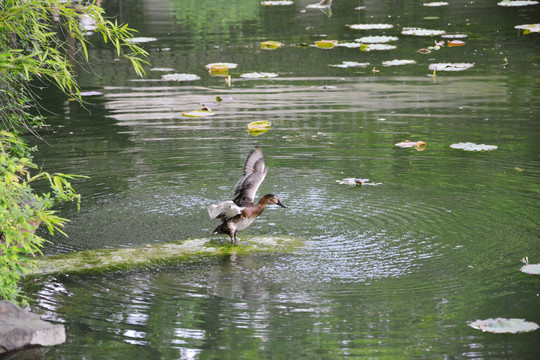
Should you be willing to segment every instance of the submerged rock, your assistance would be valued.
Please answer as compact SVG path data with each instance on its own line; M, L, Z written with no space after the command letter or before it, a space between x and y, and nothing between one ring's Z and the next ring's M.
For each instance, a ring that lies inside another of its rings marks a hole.
M52 324L41 320L38 315L30 313L20 308L8 301L0 300L0 354L6 352L20 349L26 346L33 345L50 346L64 343L66 338L65 333L64 326Z

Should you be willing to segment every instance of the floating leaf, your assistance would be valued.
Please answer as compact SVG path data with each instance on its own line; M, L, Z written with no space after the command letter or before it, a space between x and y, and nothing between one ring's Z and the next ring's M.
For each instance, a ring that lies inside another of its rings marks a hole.
M261 42L261 48L263 49L267 49L271 50L276 49L282 46L282 43L275 41L263 41L265 42Z
M464 41L458 40L450 40L452 41L448 41L447 44L448 47L455 47L464 46L466 43Z
M220 102L233 101L234 99L234 97L218 96L216 96L216 101Z
M431 50L424 48L417 50L418 53L423 54L427 54L431 53Z
M410 64L414 64L417 62L413 60L402 60L394 59L396 60L387 61L383 61L382 64L384 66L397 66Z
M513 318L509 319L503 318L491 318L484 320L477 320L468 324L470 326L476 329L481 330L484 332L501 333L509 333L528 332L533 331L539 328L539 325L533 322L528 322L523 319L519 319Z
M204 108L200 110L196 110L188 112L183 112L182 115L188 117L201 117L212 116L216 114L208 108Z
M365 51L377 51L392 50L398 48L394 45L384 44L363 44L363 45L360 49L360 50Z
M255 136L257 136L263 133L268 131L272 125L271 122L265 121L258 121L250 123L247 126L247 131L251 134Z
M393 28L393 24L354 24L352 25L346 25L350 28L356 30L365 30L384 29L389 29Z
M331 7L332 3L332 1L326 1L322 0L321 2L313 4L306 6L306 8L319 9L327 9Z
M266 6L283 6L292 5L293 3L293 1L263 1L262 0L261 5Z
M526 24L522 25L516 25L514 28L522 30L524 30L525 35L526 34L531 33L536 33L540 32L540 24Z
M422 141L417 141L415 142L407 140L399 143L397 143L394 145L403 148L410 148L414 147L416 150L421 151L425 150L426 146L426 143Z
M455 39L466 38L469 36L465 34L445 34L440 36L443 38L451 38Z
M225 66L230 69L234 69L237 68L238 64L233 63L220 62L216 63L211 63L204 66L209 70L213 67L216 66L221 66L219 65Z
M457 143L450 145L451 148L456 149L460 149L466 151L490 151L498 149L498 146L494 145L477 144L469 142L465 142L467 143Z
M254 72L250 73L248 73L240 75L240 77L245 78L252 79L256 79L273 78L278 76L278 74L274 73Z
M435 7L446 6L450 3L446 2L432 2L428 3L423 3L423 6L430 7Z
M200 77L194 74L187 74L183 73L181 74L166 74L161 76L161 79L165 81L177 81L175 82L192 81L198 80L201 78Z
M371 43L385 43L399 40L399 38L394 36L366 36L355 40L356 42L373 44Z
M501 2L500 2L496 5L500 6L507 7L519 7L524 6L535 5L539 3L538 1L515 1L505 0Z
M331 49L335 47L338 43L338 41L336 40L318 40L320 41L315 41L315 45L320 48L327 49Z
M330 65L328 66L335 67L343 68L356 67L365 67L371 65L368 63L362 63L351 61L343 61L342 64L338 64Z
M401 33L404 35L423 36L433 36L446 34L444 30L432 30L419 28L411 27L407 27L403 29Z
M150 71L163 72L168 72L176 70L172 68L153 68L151 69L150 70Z
M104 94L98 91L87 91L85 92L80 92L80 96L82 97L95 96L99 96Z
M540 275L540 264L526 264L520 268L520 271L524 272L524 273L536 275Z
M370 181L370 179L350 178L343 178L345 179L337 180L335 181L339 184L340 184L352 186L360 186L364 183L366 183Z
M350 48L359 48L363 45L357 42L352 42L354 43L340 43L336 44L336 46Z
M435 64L431 64L429 65L429 69L435 71L463 71L471 68L475 65L471 63L437 63Z
M309 87L312 89L325 90L336 90L338 89L337 86L334 86L324 85L322 86L313 86Z
M153 37L135 37L133 38L127 39L124 41L131 43L141 43L148 42L157 41L157 38Z

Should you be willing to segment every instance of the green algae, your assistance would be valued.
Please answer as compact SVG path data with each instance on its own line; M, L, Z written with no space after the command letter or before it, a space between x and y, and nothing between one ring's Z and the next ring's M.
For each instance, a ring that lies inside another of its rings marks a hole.
M37 266L29 275L70 274L86 274L149 268L184 263L196 263L211 257L248 254L275 253L289 253L303 244L302 240L294 237L282 236L255 236L251 237L245 237L241 243L234 246L227 241L223 242L209 238L191 239L180 242L157 244L129 248L88 250L51 256L36 257Z

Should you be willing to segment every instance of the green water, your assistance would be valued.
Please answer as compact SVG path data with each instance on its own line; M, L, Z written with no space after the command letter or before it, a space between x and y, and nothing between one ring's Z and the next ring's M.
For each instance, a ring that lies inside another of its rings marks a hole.
M53 110L48 128L41 131L48 144L40 142L36 160L46 170L90 176L76 184L84 199L80 213L67 204L60 213L73 220L66 228L68 239L56 235L44 252L54 254L87 249L142 245L207 236L217 224L206 213L205 205L231 198L247 154L256 144L262 147L269 172L257 196L275 192L289 208L270 208L244 233L301 236L306 244L292 254L264 256L235 256L194 265L91 277L62 276L40 280L28 290L37 300L32 308L46 319L66 325L66 344L34 351L33 357L47 359L321 359L346 358L401 359L535 359L540 357L540 332L504 335L479 332L466 323L493 317L520 318L540 323L540 279L519 272L523 256L540 263L540 127L540 34L519 35L513 26L540 22L540 7L502 8L493 1L451 1L447 7L430 8L417 1L334 1L331 15L305 6L317 1L296 0L292 6L262 7L259 1L236 0L160 1L102 1L107 13L138 29L140 35L159 39L145 44L151 64L146 79L137 79L132 69L95 38L90 69L79 69L79 81L84 91L102 91L102 96L88 97L84 107L51 90L42 94L44 104ZM399 36L395 50L362 52L358 49L339 47L329 50L297 45L332 38L346 43L367 35ZM402 27L421 27L468 35L464 47L442 48L426 55L416 52L442 38L401 36ZM210 76L204 65L216 62L236 62L229 88L222 77ZM214 102L217 95L235 98L211 107L217 115L205 118L186 118L180 113L200 109L201 103ZM171 72L196 74L202 79L181 84L160 81L162 73L151 68L173 68ZM475 67L461 72L432 72L429 63L471 62ZM449 145L460 142L497 145L498 150L478 153L452 149ZM261 119L274 123L268 132L256 137L246 133L246 124ZM347 177L368 178L378 186L349 187L335 182ZM389 23L395 26L387 30L351 30L346 24ZM255 71L278 73L277 79L247 80L239 75ZM426 150L401 149L393 145L404 140L425 141ZM367 68L339 68L327 66L345 61L370 62ZM383 60L412 59L417 64L383 67ZM285 45L277 50L261 50L260 41L280 41Z

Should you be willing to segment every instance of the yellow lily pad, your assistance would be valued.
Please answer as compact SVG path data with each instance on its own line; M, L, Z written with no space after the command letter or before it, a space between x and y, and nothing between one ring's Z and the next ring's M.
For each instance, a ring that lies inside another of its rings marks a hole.
M203 117L212 116L216 114L208 108L204 108L200 110L196 110L182 113L182 116L191 117Z
M331 49L335 47L338 43L338 41L336 40L318 40L320 41L315 41L315 45L320 48L327 49Z
M264 49L273 50L278 48L282 46L282 43L275 41L263 41L265 42L261 42L261 48Z
M263 131L267 131L271 126L272 125L271 122L265 121L254 121L256 122L249 123L247 126L247 130L250 132Z

